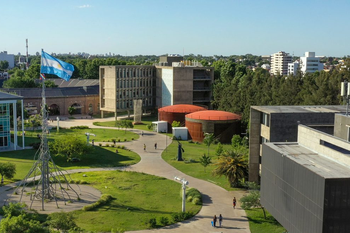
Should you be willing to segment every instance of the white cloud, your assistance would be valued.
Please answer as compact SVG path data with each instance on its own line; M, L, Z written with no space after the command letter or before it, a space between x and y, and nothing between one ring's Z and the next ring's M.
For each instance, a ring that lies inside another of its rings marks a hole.
M93 7L91 5L87 4L88 5L83 5L77 7L79 8L88 8Z

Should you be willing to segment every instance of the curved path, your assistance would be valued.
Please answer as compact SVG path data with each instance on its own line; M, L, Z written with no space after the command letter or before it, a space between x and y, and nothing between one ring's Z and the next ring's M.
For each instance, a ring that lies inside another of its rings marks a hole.
M159 229L136 231L139 232L192 232L245 232L250 232L248 222L245 211L238 206L235 210L232 207L232 200L234 196L239 199L245 192L230 192L212 183L189 176L179 171L167 163L161 158L161 154L166 147L171 143L171 140L167 140L168 145L166 145L166 135L143 131L145 132L138 140L122 143L129 149L140 155L141 161L137 164L127 167L126 170L133 171L142 172L167 178L172 180L176 176L186 179L189 183L188 187L193 187L197 189L202 193L203 201L203 206L199 213L189 220ZM104 119L87 119L60 121L60 127L69 127L73 126L86 125L92 128L105 128L92 125L93 121L112 121L114 118ZM214 215L220 214L224 217L222 228L212 228L211 221ZM69 173L79 171L87 171L87 169L69 170ZM89 171L100 170L112 170L110 169L97 168L95 169L88 169ZM154 142L157 142L158 148L154 149ZM146 144L147 150L143 151L143 144ZM140 130L131 130L133 131L140 134ZM58 123L54 122L50 125L55 125ZM179 210L182 208L179 205Z

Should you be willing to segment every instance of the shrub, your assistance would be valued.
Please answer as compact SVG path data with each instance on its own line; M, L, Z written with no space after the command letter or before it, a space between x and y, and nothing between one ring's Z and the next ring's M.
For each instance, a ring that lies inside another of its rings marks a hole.
M100 148L102 145L102 143L99 143Z
M82 209L84 211L89 211L94 209L98 207L108 203L113 199L111 195L109 194L103 194L100 199L96 202L92 204L84 206Z
M172 215L172 218L174 222L180 222L190 218L194 216L194 213L192 212L181 212L177 213L173 213Z
M89 129L89 127L87 126L74 126L70 127L70 129Z
M134 138L131 138L131 140L134 140Z
M160 217L159 221L162 226L165 226L169 224L169 219L167 217L161 216L163 217Z
M148 130L151 130L152 128L152 123L149 123L147 126Z
M128 141L126 140L128 139L124 138L124 142Z
M125 149L125 148L124 144L122 147L121 145L121 149Z
M121 142L121 139L119 137L117 141L120 142Z
M32 143L29 145L33 147L33 149L37 149L35 150L39 149L39 148L41 144L41 142L34 142L36 143Z
M190 200L193 204L198 205L202 204L202 198L201 194L197 189L193 188L190 188L186 190L186 200L190 202ZM182 194L182 189L181 191L181 196Z
M193 143L193 140L190 140L187 142L192 143Z
M106 147L109 147L111 145L107 144L106 143Z
M151 228L155 228L156 226L156 218L150 218L147 223L149 224L147 225Z

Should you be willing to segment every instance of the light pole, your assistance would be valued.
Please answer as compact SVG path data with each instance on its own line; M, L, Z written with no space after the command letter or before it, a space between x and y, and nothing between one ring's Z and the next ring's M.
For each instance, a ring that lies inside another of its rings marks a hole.
M181 182L182 183L183 195L182 208L182 212L185 212L186 195L186 185L187 185L190 183L183 178L182 179L176 176L175 175L174 180L177 180Z
M90 135L93 136L97 136L95 134L89 133L85 133L85 134L87 137L87 143L89 146L89 139Z

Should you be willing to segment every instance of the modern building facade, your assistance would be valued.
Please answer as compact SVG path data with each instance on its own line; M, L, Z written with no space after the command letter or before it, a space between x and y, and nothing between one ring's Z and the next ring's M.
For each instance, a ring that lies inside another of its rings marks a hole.
M280 51L280 52L272 54L271 57L271 71L270 69L271 74L277 75L278 74L283 75L287 75L288 73L288 63L290 63L292 62L292 58L289 54L282 51Z
M120 66L100 66L100 81L99 94L101 106L100 107L102 117L104 112L114 112L116 117L118 111L119 112L129 111L133 109L133 100L138 99L142 99L144 109L153 109L155 106L156 74L156 70L154 66Z
M296 75L299 68L299 63L298 61L294 61L296 62L288 63L288 70L287 74L290 75Z
M298 133L297 142L284 142L266 143L262 145L261 194L261 204L290 232L327 233L343 233L350 232L350 156L350 145L349 141L318 130L305 125L299 124L297 128ZM342 114L335 114L334 131L334 135L346 135L349 131L346 123L350 122L350 117Z
M324 65L320 62L320 58L315 56L315 52L305 52L305 57L300 57L300 69L303 74L310 73L314 73L314 72L323 70Z
M100 91L101 113L106 112L114 112L116 117L116 112L128 111L133 110L132 101L135 99L142 99L143 103L143 110L151 110L171 105L182 104L189 104L203 106L210 109L210 102L212 94L211 88L214 78L214 69L211 67L203 67L197 62L183 61L182 56L165 56L160 58L160 63L153 66L100 66Z
M18 150L19 149L24 148L25 143L24 142L24 133L23 135L24 126L23 115L24 117L23 102L23 97L12 94L5 93L0 91L0 151ZM18 129L21 129L22 135L22 142L19 146L18 134ZM21 109L16 109L18 105ZM11 130L13 130L13 135L11 135ZM18 112L21 114L17 115L17 113ZM18 125L18 123L19 122L22 124Z
M14 68L15 64L15 58L14 54L8 54L7 51L2 51L4 52L0 52L0 61L7 61L9 65L8 69L9 68L10 69Z
M250 113L249 144L249 181L260 182L260 168L262 156L262 144L268 142L296 142L298 135L298 124L303 124L329 134L333 134L334 128L335 113L342 113L346 111L346 106L335 106L252 106Z

